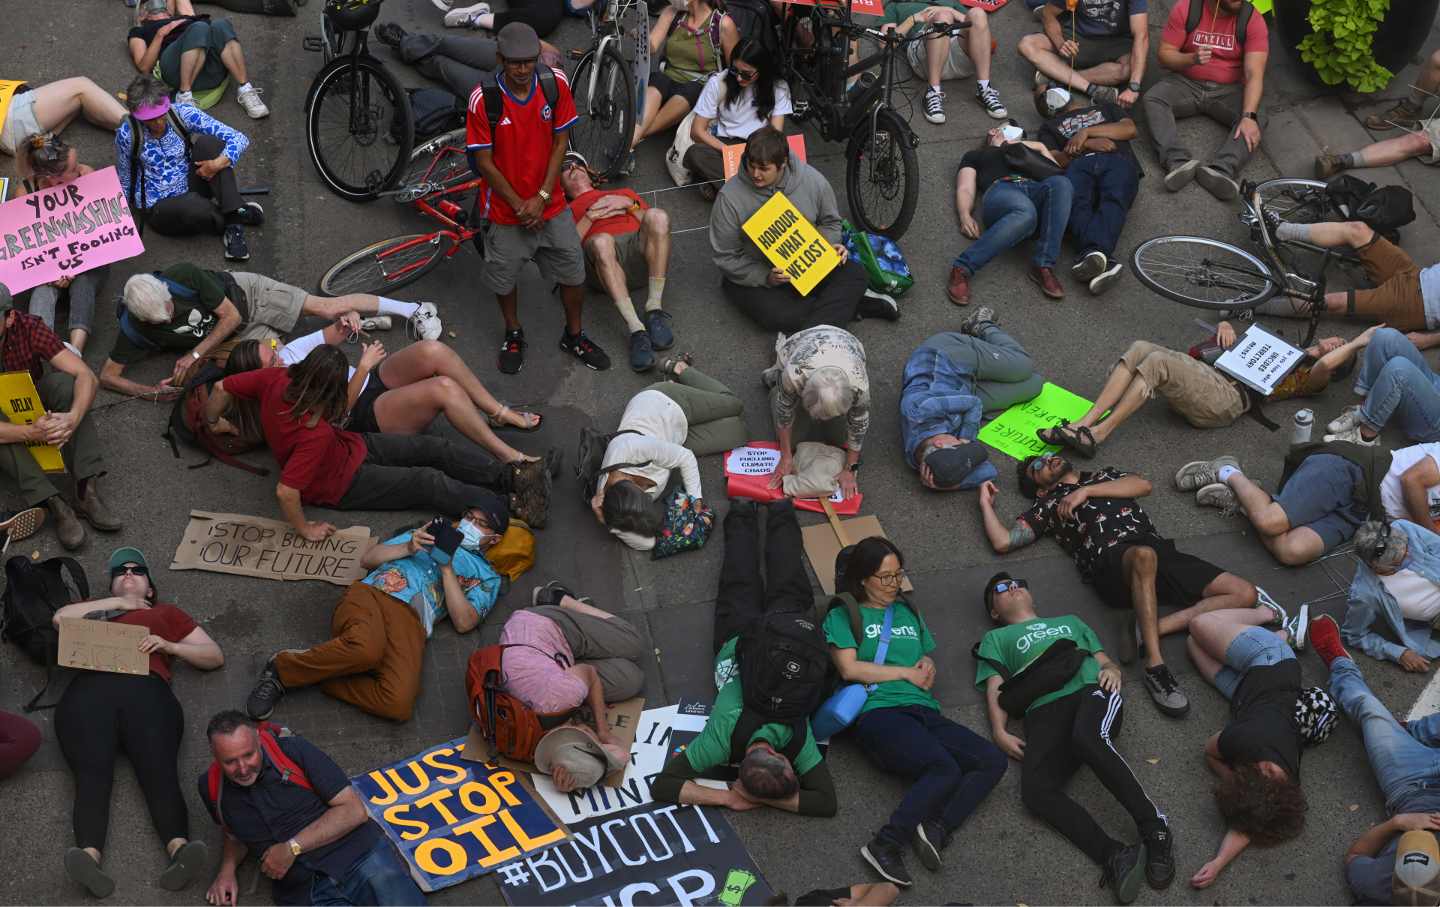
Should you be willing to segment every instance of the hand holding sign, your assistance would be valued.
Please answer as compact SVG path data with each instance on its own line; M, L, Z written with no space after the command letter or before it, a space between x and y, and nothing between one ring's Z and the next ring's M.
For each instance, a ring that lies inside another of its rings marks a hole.
M834 246L828 242L783 193L777 193L743 224L743 230L775 266L770 277L770 285L775 286L788 281L800 295L805 296L842 261ZM778 278L776 273L784 275L784 281Z
M141 254L144 249L113 166L89 173L69 183L39 190L0 205L0 280L14 293Z

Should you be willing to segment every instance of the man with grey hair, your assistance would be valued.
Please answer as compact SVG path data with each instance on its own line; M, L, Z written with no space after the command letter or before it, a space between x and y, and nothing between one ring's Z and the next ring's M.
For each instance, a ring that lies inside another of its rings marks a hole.
M768 482L771 488L781 487L784 477L795 472L794 446L801 441L817 441L846 450L845 465L836 479L845 498L858 494L857 473L861 464L861 449L868 430L870 394L864 347L852 333L830 325L816 325L788 336L777 336L775 364L764 371L763 380L771 390L771 405L781 456Z
M184 374L224 344L248 339L271 340L292 332L302 315L334 322L345 321L351 332L389 328L391 316L407 318L410 332L420 340L438 340L443 329L434 303L411 303L360 293L331 298L314 296L301 289L255 273L209 270L190 263L178 263L158 272L133 275L125 284L122 302L118 306L119 328L114 345L100 372L100 382L107 389L134 396L171 397L181 392ZM170 376L155 385L144 385L124 377L124 368L154 353L180 353Z
M1422 673L1429 671L1431 660L1440 656L1440 642L1433 638L1433 630L1440 621L1440 537L1429 529L1407 520L1376 520L1365 521L1354 534L1354 552L1360 561L1349 591L1349 600L1341 631L1344 642L1375 658L1393 661L1409 672ZM1376 621L1382 622L1396 642L1390 641L1375 630Z

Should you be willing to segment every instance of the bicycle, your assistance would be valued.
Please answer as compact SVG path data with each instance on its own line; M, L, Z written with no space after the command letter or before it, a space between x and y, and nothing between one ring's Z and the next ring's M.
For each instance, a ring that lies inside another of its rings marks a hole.
M906 36L854 24L849 0L840 5L833 2L808 7L808 12L793 12L784 22L781 44L787 81L796 100L794 119L798 122L814 121L825 141L846 140L846 192L852 214L865 231L900 239L912 221L919 194L918 137L893 104L896 62L904 46L941 35L953 36L968 26L962 23L940 26L923 24ZM848 63L850 43L866 37L880 45L879 51L854 63ZM880 75L865 81L869 68L881 63ZM854 89L846 89L849 79L862 77ZM808 31L808 43L798 39L802 31Z
M1141 283L1164 297L1189 306L1223 313L1243 321L1253 320L1255 308L1279 295L1292 300L1294 314L1310 319L1302 348L1312 343L1323 311L1327 270L1333 263L1359 267L1359 259L1351 254L1297 240L1277 240L1273 235L1279 223L1312 223L1341 215L1329 200L1324 182L1284 178L1242 185L1240 219L1260 246L1264 259L1231 243L1204 237L1181 235L1155 237L1140 244L1132 251L1131 265ZM1301 264L1302 256L1320 256L1318 268Z
M358 202L372 201L383 191L395 185L410 156L414 140L413 118L408 95L395 77L368 50L368 29L378 16L382 0L327 0L321 11L321 35L304 37L306 51L323 53L325 64L310 85L305 104L307 149L318 172L329 189L344 198Z
M570 84L578 118L570 132L571 147L583 154L590 166L607 179L618 175L629 153L634 131L643 107L650 69L649 10L644 0L610 0L597 15L593 5L587 15L592 35L591 45L584 51L571 51L579 59Z

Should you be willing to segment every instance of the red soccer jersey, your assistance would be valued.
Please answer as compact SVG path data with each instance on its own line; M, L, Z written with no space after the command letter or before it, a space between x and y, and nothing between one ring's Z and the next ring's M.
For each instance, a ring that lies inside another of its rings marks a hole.
M469 149L492 149L494 163L521 199L532 198L543 188L549 189L551 196L542 217L548 221L566 208L558 178L546 188L543 183L553 145L554 133L570 128L578 117L567 79L561 70L555 69L557 96L554 110L547 102L537 74L525 99L517 99L506 86L503 74L498 81L503 98L501 117L493 137L486 117L482 85L477 85L469 99L467 115L467 143ZM483 191L481 209L493 223L513 225L519 222L514 209L498 194L487 189Z

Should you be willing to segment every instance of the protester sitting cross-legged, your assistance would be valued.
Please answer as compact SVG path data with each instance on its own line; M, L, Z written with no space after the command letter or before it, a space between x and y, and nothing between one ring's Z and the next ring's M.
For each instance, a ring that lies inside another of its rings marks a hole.
M1109 885L1118 903L1129 904L1137 898L1142 877L1156 890L1168 887L1174 877L1173 836L1168 819L1151 798L1114 744L1121 726L1123 703L1121 669L1109 659L1094 631L1077 616L1040 617L1026 580L1001 572L988 579L982 596L985 613L997 627L987 632L976 648L976 686L984 688L993 741L1004 753L1022 763L1021 796L1026 809L1050 824L1103 869L1101 885ZM1141 841L1128 845L1107 835L1086 809L1065 793L1064 786L1081 765L1087 765L1134 822ZM1061 685L1040 691L1028 702L1011 703L1012 713L1002 706L1001 684L1045 658L1048 651L1061 644L1074 644L1076 650L1063 656L1076 668ZM1023 713L1024 739L1008 733L1007 722L1015 710Z
M757 130L767 126L783 132L786 116L794 112L788 83L780 75L781 62L758 36L742 37L729 59L729 65L708 78L695 104L690 136L693 142L683 157L684 166L707 184L701 186L701 194L712 200L718 191L714 183L724 181L724 147L744 142Z
M943 714L931 691L938 666L929 654L937 647L923 616L900 592L905 578L903 555L889 540L875 535L856 544L845 563L843 586L831 603L823 625L835 667L844 682L867 684L868 694L853 727L854 740L881 771L900 775L913 783L884 825L860 853L885 879L905 887L912 883L901 849L912 843L918 858L930 871L938 871L949 839L1001 779L1008 764L1005 756L996 746Z
M1153 487L1146 478L1110 467L1094 472L1080 472L1063 455L1043 454L1017 463L1017 476L1021 491L1036 502L1007 529L994 509L998 488L990 481L981 486L979 501L987 536L995 551L1003 554L1030 544L1043 535L1053 535L1108 606L1128 610L1118 615L1119 660L1128 664L1143 646L1145 687L1162 713L1180 718L1189 712L1189 702L1165 661L1159 643L1161 636L1184 631L1195 617L1212 610L1257 606L1258 592L1250 582L1202 559L1178 550L1172 541L1161 536L1136 498L1147 496ZM1160 617L1159 605L1181 609Z
M250 83L245 57L233 25L228 18L213 18L209 15L197 16L190 0L139 0L136 7L135 26L128 31L127 43L133 63L139 72L148 76L153 72L167 85L176 90L176 105L195 105L194 93L220 88L229 77L237 84L236 100L253 120L269 116L269 110L260 97L260 91Z
M113 132L126 117L125 108L116 98L89 78L81 76L66 78L44 84L22 84L16 88L7 109L0 111L0 152L15 156L26 137L35 134L59 134L79 115L107 132Z
M324 344L311 351L303 361L286 369L260 369L227 376L213 385L203 413L206 424L215 425L234 397L258 401L263 434L282 471L275 493L284 519L309 541L320 541L336 531L332 523L307 520L302 504L340 509L399 510L420 509L457 518L468 502L483 500L489 491L509 499L510 511L534 528L543 528L548 518L549 476L542 460L501 465L468 441L454 442L437 436L353 432L338 427L348 412L347 385L348 363L342 351Z
M176 892L188 886L209 863L206 843L190 838L188 810L179 784L178 753L185 723L181 703L172 690L173 658L204 671L219 668L225 660L221 649L186 612L160 602L144 554L132 547L117 548L108 561L109 597L65 605L54 612L54 624L58 629L62 619L90 619L146 628L138 649L149 656L148 673L140 675L94 670L78 671L59 702L55 715L55 735L75 781L73 821L75 843L63 858L67 876L96 898L109 897L116 883L101 867L109 825L112 783L117 756L123 752L132 765L154 827L164 843L170 863L156 881L163 888Z
M1192 621L1186 647L1197 670L1231 702L1231 717L1225 727L1207 740L1204 749L1206 764L1219 779L1213 795L1228 828L1216 854L1191 879L1192 887L1205 888L1250 844L1269 846L1294 838L1303 830L1307 805L1298 777L1304 740L1295 718L1297 700L1301 695L1301 669L1290 642L1303 637L1308 628L1302 623L1273 632L1260 626L1268 620L1263 609L1233 609L1207 613Z
M863 443L868 432L870 417L870 386L863 344L852 334L838 326L820 325L777 338L775 364L764 371L763 382L771 388L771 411L781 455L769 479L769 488L781 488L785 476L795 474L794 446L803 441L817 441L845 451L845 462L836 478L839 490L846 499L858 494L858 473Z
M1393 328L1380 326L1371 330L1373 337L1356 374L1354 388L1356 394L1365 398L1361 404L1346 411L1323 437L1327 441L1343 441L1370 446L1380 444L1379 432L1393 420L1409 440L1422 442L1440 440L1440 375L1427 363L1415 341L1420 340L1428 348L1440 342L1440 333L1408 336Z
M897 32L908 35L918 26L929 24L941 29L965 23L965 30L956 36L942 32L928 36L923 42L911 42L904 49L910 68L927 86L924 97L924 114L929 123L942 124L946 122L942 82L972 76L976 78L975 99L992 119L1006 119L1009 114L991 80L991 60L994 46L987 13L981 8L966 8L954 0L938 4L901 1L885 3L881 30L886 31L893 27Z
M206 896L208 903L219 907L241 903L237 869L249 852L258 855L261 872L273 880L272 897L277 904L423 905L427 902L405 863L380 828L372 822L348 775L325 753L302 737L261 728L240 712L229 709L212 716L205 730L214 763L196 779L200 799L223 832L222 857Z
M1440 657L1440 640L1434 639L1433 631L1440 620L1440 536L1427 527L1403 519L1385 520L1376 518L1363 523L1355 533L1353 550L1360 563L1351 584L1341 632L1344 640L1372 657L1395 662L1408 672L1427 673L1432 659Z
M568 151L561 168L560 179L586 255L587 284L608 294L629 330L629 357L631 369L640 373L655 365L654 351L670 349L674 344L670 313L661 308L671 250L669 214L663 209L646 204L632 189L596 189L596 175L580 152ZM630 287L648 287L643 322L630 299Z
M724 3L713 0L673 0L657 16L649 34L650 55L657 65L646 86L640 118L635 127L624 172L634 172L636 145L651 135L668 134L696 104L705 87L707 78L725 68L727 61L731 61L741 37L736 23L725 11Z
M354 705L366 712L396 721L409 720L420 689L425 645L439 622L448 618L458 634L476 629L493 608L501 590L501 577L486 559L485 552L499 542L509 526L509 512L503 499L481 491L477 497L463 499L460 519L450 526L449 541L437 542L437 527L433 521L368 548L359 560L370 572L349 587L331 617L332 639L306 649L286 649L271 656L246 702L246 712L256 720L267 719L288 690L317 684L328 695Z
M690 365L685 358L676 358L663 364L668 380L656 383L632 397L603 456L600 481L590 504L596 518L627 545L638 550L652 550L663 518L655 503L666 493L673 469L679 469L684 492L696 503L704 499L696 456L720 453L747 443L742 400L729 388Z
M709 235L716 266L722 274L721 289L726 299L765 330L790 333L819 324L845 325L858 318L899 319L899 305L891 298L868 289L866 273L858 261L851 261L841 238L841 219L833 187L822 173L792 155L785 135L768 125L749 135L741 168L721 190L711 210ZM790 273L774 267L759 247L741 228L775 193L783 193L839 255L841 262L804 297L792 290Z
M179 393L184 375L228 341L269 340L290 334L303 315L335 321L350 312L406 318L409 330L422 340L437 340L443 329L434 303L409 303L369 294L321 297L257 273L210 270L190 263L177 263L157 272L135 274L126 281L119 309L119 331L100 374L103 387L132 396L173 396ZM171 375L156 385L144 385L124 377L125 368L154 353L179 353ZM370 330L390 322L371 318Z
M807 622L813 614L813 596L805 568L801 534L792 501L785 499L764 505L733 499L724 521L725 549L715 610L714 630L716 698L702 733L682 752L672 756L652 783L652 797L664 802L720 806L743 810L762 804L809 816L834 816L837 808L834 784L805 717L803 739L797 735L794 723L767 721L745 705L737 648L745 631L759 625L769 615L792 613ZM708 770L735 761L739 763L739 779L720 791L693 780ZM759 570L761 519L765 519L764 579Z
M1068 87L1089 95L1097 103L1117 103L1128 109L1138 100L1147 63L1149 41L1147 0L1101 0L1076 4L1061 0L1049 0L1040 13L1041 32L1027 35L1019 41L1018 50L1035 68L1037 82L1048 78L1051 83Z

